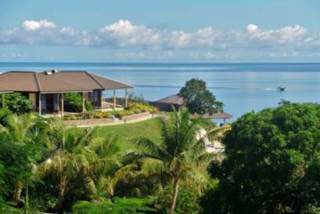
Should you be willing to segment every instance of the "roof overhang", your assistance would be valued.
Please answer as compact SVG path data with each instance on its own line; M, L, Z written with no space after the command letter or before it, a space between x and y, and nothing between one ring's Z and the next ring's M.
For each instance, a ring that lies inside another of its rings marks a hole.
M44 94L58 94L73 93L83 93L94 92L91 90L74 90L70 91L41 91L37 93Z
M0 91L0 94L13 93L13 91Z

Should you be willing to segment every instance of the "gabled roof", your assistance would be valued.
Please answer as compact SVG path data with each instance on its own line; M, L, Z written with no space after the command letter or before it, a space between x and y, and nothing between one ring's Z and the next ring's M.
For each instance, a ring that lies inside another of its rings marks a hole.
M184 100L183 97L182 97L178 95L173 95L166 97L155 102L158 103L163 103L173 105L182 105L184 104Z
M131 86L112 80L89 73L85 71L62 71L56 72L52 71L48 72L43 72L13 71L0 74L0 91L4 92L6 91L29 92L55 93L70 92L84 92L96 90L121 89L132 88Z
M232 115L228 113L224 112L219 112L211 114L208 113L201 116L202 118L209 119L220 119L227 120L232 118Z

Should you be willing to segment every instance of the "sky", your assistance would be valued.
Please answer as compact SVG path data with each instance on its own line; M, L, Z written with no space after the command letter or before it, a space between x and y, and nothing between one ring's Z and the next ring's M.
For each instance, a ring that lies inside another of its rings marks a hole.
M0 61L35 61L110 62L203 62L320 62L320 0L203 0L199 1L185 0L121 0L116 1L92 0L0 0Z

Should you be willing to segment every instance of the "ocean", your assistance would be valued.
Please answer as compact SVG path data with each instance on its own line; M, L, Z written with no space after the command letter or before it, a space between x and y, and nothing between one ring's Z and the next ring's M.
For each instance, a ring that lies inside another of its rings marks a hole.
M58 63L14 62L0 62L0 72L16 70L23 71L42 71L50 69L67 70L86 70L108 78L124 82L130 84L135 88L131 91L137 95L142 95L146 100L153 101L175 94L183 87L186 81L192 78L197 78L206 81L208 88L212 91L216 98L225 104L225 111L233 115L233 120L237 119L246 112L254 111L258 111L268 107L275 107L283 100L294 102L320 102L320 63L261 63L257 64L251 63L229 63L224 64L220 63ZM286 91L280 93L276 88L280 86L286 87ZM106 92L104 96L112 96L112 92ZM123 91L117 92L119 96L123 96Z

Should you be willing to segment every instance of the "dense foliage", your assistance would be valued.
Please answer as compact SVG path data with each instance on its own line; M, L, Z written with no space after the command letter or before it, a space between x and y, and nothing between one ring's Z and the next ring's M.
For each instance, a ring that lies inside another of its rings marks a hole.
M203 144L195 139L196 122L190 120L190 115L186 112L176 113L171 119L163 121L163 129L162 134L165 139L166 144L157 146L157 148L167 149L170 155L161 157L163 161L162 164L143 155L150 153L152 149L146 151L140 146L144 144L157 145L146 139L139 139L138 147L130 149L120 146L119 137L102 135L99 129L66 129L60 120L52 119L45 119L36 115L28 114L17 116L6 110L1 110L0 143L0 209L20 213L21 209L15 210L15 208L22 208L25 213L37 213L37 211L59 213L74 211L76 213L96 213L97 210L106 208L114 213L150 213L154 210L163 213L169 212L174 195L177 213L184 213L190 208L197 210L199 194L194 195L187 191L188 183L197 184L196 192L202 191L205 187L207 176L206 166L208 165L209 156L204 152ZM177 139L175 133L179 131L179 137L184 139L172 145ZM191 151L198 151L198 155L194 156ZM185 202L193 202L186 206ZM179 189L180 184L183 189ZM177 162L174 160L179 157Z
M129 199L125 198L116 198L111 201L105 201L97 203L91 202L92 203L85 201L79 202L73 206L73 213L76 214L97 214L95 213L104 214L139 214L148 213L152 214L156 210L150 207L151 203L151 201L146 199L130 198Z
M0 99L0 106L8 108L11 112L18 114L21 114L28 113L34 110L34 108L31 101L26 97L22 95L19 93L11 93L3 95L4 96L4 100L2 99Z
M129 124L119 134L134 136L139 138L121 138L113 134L122 127L108 127L88 129L67 129L58 119L46 119L33 114L15 115L7 109L0 109L0 213L38 213L39 211L49 213L86 213L90 214L103 213L121 213L198 214L202 213L231 214L243 213L274 214L294 213L301 214L317 214L320 209L320 104L295 104L284 102L279 107L265 110L258 113L247 113L233 123L231 128L223 138L225 150L222 156L207 153L204 141L199 135L199 130L205 123L193 118L187 111L174 112L158 120L158 137L150 139L141 136L151 136L155 133L144 133L146 129L137 125L142 131L137 134ZM218 139L222 136L216 132L220 129L208 124L209 139Z
M292 104L285 102L280 107L273 109L267 109L259 113L247 113L239 119L232 125L232 129L226 136L224 140L226 157L221 166L217 167L213 167L212 173L220 179L220 185L218 190L209 192L203 204L209 214L214 210L218 213L312 213L319 213L320 189L320 105L316 104Z
M65 94L65 109L66 111L75 112L82 112L83 110L83 98L81 94L79 93L69 93ZM91 102L87 100L85 100L85 105L86 111L90 111L89 112L93 110L93 106Z
M184 87L180 90L179 95L180 96L184 98L186 106L191 113L205 114L206 113L213 113L219 111L223 111L223 103L216 100L215 96L207 89L206 82L202 80L196 79L192 79L188 81L187 81Z

